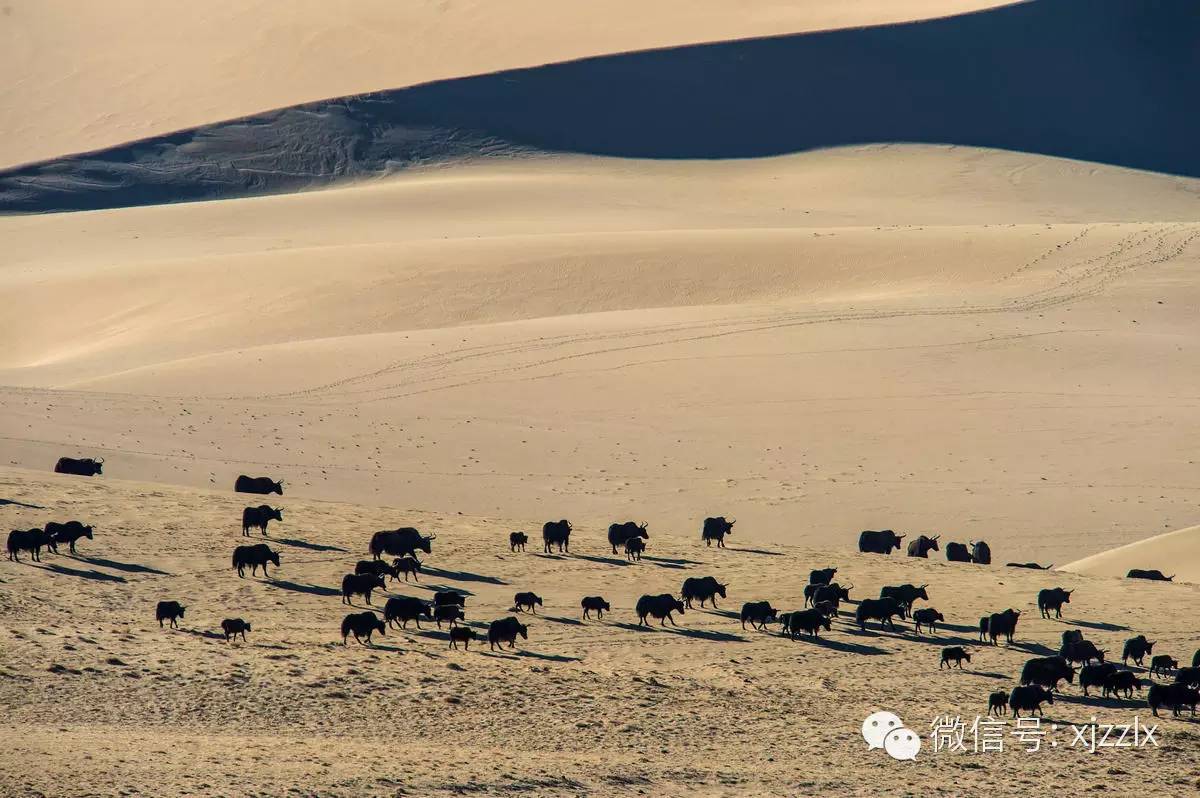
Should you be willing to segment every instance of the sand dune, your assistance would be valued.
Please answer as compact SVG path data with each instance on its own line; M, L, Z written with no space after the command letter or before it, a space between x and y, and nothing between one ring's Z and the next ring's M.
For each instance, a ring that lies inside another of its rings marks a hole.
M1130 569L1158 569L1178 582L1200 582L1200 565L1197 561L1197 556L1200 551L1200 527L1190 527L1145 539L1090 556L1062 566L1060 570L1083 574L1124 577Z
M1191 795L1200 765L1195 723L1162 718L1156 748L1073 750L1069 723L1153 721L1143 702L1083 697L1077 685L1067 685L1045 721L1063 724L1034 755L1009 734L1004 753L933 753L927 735L935 717L984 715L988 692L1011 687L1024 660L1057 648L1061 631L1075 627L1110 651L1137 632L1158 640L1156 649L1187 660L1195 648L1196 587L855 554L843 541L813 548L774 545L737 530L724 551L703 547L696 531L662 532L652 520L647 558L636 564L613 556L603 541L604 518L576 517L570 556L509 552L506 534L515 527L537 532L534 521L276 498L285 514L266 542L282 554L271 578L238 579L229 562L246 496L97 478L88 480L0 469L0 512L12 527L77 516L95 522L96 539L80 541L78 556L46 554L41 564L2 562L0 698L6 708L0 790L9 795L157 794L166 795L286 794L297 787L321 795L437 795L513 791L537 795L899 794L919 782L925 795L980 795L1055 783L1067 769L1074 785L1121 794ZM412 523L438 535L419 584L394 583L376 605L395 593L428 598L436 588L465 592L468 623L478 631L509 612L514 591L535 590L546 600L516 651L448 651L445 629L389 630L374 649L340 645L338 626L346 611L336 588L376 528ZM947 617L935 635L917 637L905 621L898 632L858 631L845 615L815 642L742 629L735 614L743 601L762 598L788 610L803 606L801 573L831 564L860 597L888 583L929 583L930 603ZM684 577L713 573L729 584L728 601L678 616L678 627L639 629L631 607L641 593L677 590ZM863 718L885 706L927 739L916 763L899 763L866 748L859 731ZM1025 611L1014 646L977 645L977 616L1008 606ZM1040 620L1033 603L1038 589L1057 584L1076 590L1062 620ZM159 629L152 612L163 598L188 605L179 630ZM940 647L967 644L974 656L962 672L938 670ZM604 620L582 621L577 603L584 594L604 594L614 609ZM220 640L219 622L232 615L252 622L247 643Z

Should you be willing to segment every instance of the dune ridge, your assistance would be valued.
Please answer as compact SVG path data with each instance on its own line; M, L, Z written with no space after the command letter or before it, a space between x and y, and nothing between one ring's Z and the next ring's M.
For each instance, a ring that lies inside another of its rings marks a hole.
M1200 582L1200 526L1193 526L1140 540L1083 558L1059 567L1059 570L1083 574L1124 577L1130 569L1159 570L1165 575L1172 576L1176 582Z

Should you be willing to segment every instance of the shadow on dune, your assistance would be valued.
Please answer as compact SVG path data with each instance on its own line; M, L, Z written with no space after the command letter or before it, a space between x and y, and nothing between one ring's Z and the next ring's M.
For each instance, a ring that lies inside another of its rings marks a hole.
M329 545L311 543L307 541L296 539L264 538L275 543L315 551L333 551L346 553L348 550L341 547Z
M462 571L453 571L432 567L422 566L422 573L428 575L456 581L479 582L488 584L499 585L508 584L503 580L495 577L483 575Z
M1103 622L1096 622L1073 619L1055 619L1060 623L1068 627L1075 626L1105 631L1130 631L1130 627L1122 625Z
M297 583L289 580L284 580L274 579L266 582L269 585L290 591L328 597L341 595L341 591L336 589L323 586Z
M619 559L615 557L588 555L573 555L578 559L601 564L620 566L629 566L634 563L626 559Z
M32 509L46 509L42 506L26 503L16 500L0 499L0 506L15 506Z
M842 652L866 655L874 655L889 654L889 650L875 646L844 641L829 637L816 637L805 635L798 635L794 641L785 638L786 642L806 643Z
M1192 81L1200 69L1200 19L1191 0L1042 0L941 19L615 54L327 100L193 129L81 155L0 172L0 211L62 211L206 199L288 191L468 155L535 150L653 159L754 158L843 145L896 142L968 145L1042 154L1200 177L1200 131Z
M90 564L127 572L140 573L145 573L169 576L169 573L155 568L134 563L126 563L102 558L81 556L76 559Z
M123 583L127 581L124 577L106 573L95 570L81 570L50 563L30 563L36 567L56 573L97 581L116 582Z

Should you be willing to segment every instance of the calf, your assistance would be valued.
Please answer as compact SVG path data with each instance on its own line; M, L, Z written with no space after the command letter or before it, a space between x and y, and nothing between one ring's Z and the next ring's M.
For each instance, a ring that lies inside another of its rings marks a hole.
M389 565L385 562L381 560L375 560L367 561L363 560L357 562L354 573L358 575L375 575L381 577L390 576L394 579L398 578L399 574L399 569L394 565Z
M1151 666L1149 671L1152 676L1156 675L1165 676L1171 671L1178 669L1179 665L1178 661L1169 655L1155 655L1151 661Z
M1148 641L1144 635L1139 635L1126 641L1123 650L1122 658L1123 663L1127 664L1129 659L1133 659L1136 664L1140 667L1142 666L1144 657L1151 654L1156 641Z
M638 537L634 537L626 540L624 547L627 559L640 561L646 548L646 543L645 539Z
M923 608L917 610L912 613L912 618L914 622L914 630L916 634L921 634L921 629L923 625L927 627L930 632L936 632L936 624L945 620L943 615L935 609L931 608Z
M746 602L741 609L741 622L744 630L746 626L746 621L750 622L752 628L764 630L767 623L774 622L779 612L772 607L769 601L760 601L758 602Z
M404 581L408 582L410 573L414 581L419 582L418 575L421 569L421 564L414 557L408 556L407 557L397 558L393 560L393 579L396 578L395 574L402 573L404 577Z
M939 668L948 667L952 669L956 664L959 669L962 669L962 662L964 659L969 662L971 661L971 656L962 646L943 647L941 654L941 658Z
M603 619L603 613L610 610L610 605L602 596L588 596L581 599L581 604L584 619L590 619L590 612L595 612L599 618Z
M347 645L347 639L352 633L358 643L365 645L373 645L371 638L374 632L385 635L386 624L376 616L374 612L367 611L360 613L352 613L345 616L341 626L341 632L343 639L343 645ZM363 644L363 638L367 640Z
M164 620L169 620L170 627L174 628L178 628L177 619L184 617L186 607L180 604L176 601L159 601L156 607L156 617L162 629Z
M432 620L432 611L422 600L411 597L403 596L388 598L384 610L384 619L389 626L399 623L402 628L406 628L409 621L415 621L417 629L421 629L419 620L423 617Z
M449 631L450 648L454 649L458 649L458 643L462 642L465 649L469 650L469 642L477 637L474 630L466 626L454 626Z
M221 626L227 641L240 634L243 640L246 641L245 632L250 631L252 625L239 618L233 619L226 619L221 622Z
M528 611L536 614L536 607L543 605L543 601L541 597L532 592L521 592L514 595L514 609L517 611Z
M1176 682L1168 684L1151 684L1146 700L1157 718L1159 707L1167 707L1171 709L1173 716L1178 717L1184 708L1190 709L1192 717L1195 717L1197 704L1200 704L1200 691L1181 683Z
M375 574L348 574L343 577L341 589L344 604L351 604L351 595L362 595L369 606L371 602L371 594L374 589L385 590L386 584L383 578Z
M1014 717L1020 717L1021 710L1026 710L1031 715L1035 714L1044 715L1041 706L1042 701L1053 705L1054 701L1051 691L1039 685L1014 686L1009 697L1009 705L1012 710Z
M1133 690L1142 690L1143 682L1130 670L1116 670L1105 678L1102 690L1103 697L1124 693L1125 699L1131 699Z
M1116 664L1105 662L1084 665L1079 672L1079 683L1085 696L1089 696L1089 687L1095 687L1104 688L1109 677L1117 672Z
M457 622L466 618L462 608L454 605L445 605L434 608L434 619L439 629L443 621L447 622L452 629L457 626Z
M813 608L819 611L828 618L835 618L838 614L838 605L831 601L819 601L815 603Z
M510 550L514 552L518 550L525 551L528 541L528 537L526 533L517 531L510 533L509 540L510 546Z
M994 714L998 716L1007 714L1008 706L1008 694L1003 691L996 691L989 694L988 711L989 716Z
M818 610L812 608L789 613L788 623L783 631L787 632L791 640L795 640L801 632L813 637L819 637L819 630L823 628L827 631L831 630L831 620Z

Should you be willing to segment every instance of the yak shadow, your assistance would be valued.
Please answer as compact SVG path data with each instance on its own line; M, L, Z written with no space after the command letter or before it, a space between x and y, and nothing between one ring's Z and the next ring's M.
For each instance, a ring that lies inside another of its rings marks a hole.
M1059 652L1043 644L1029 641L1023 641L1021 642L1014 642L1008 645L1009 648L1017 649L1027 651L1032 654L1043 656L1052 656Z
M412 587L433 592L454 592L466 597L475 596L473 592L463 588L457 587L451 587L443 584L423 583L406 583L405 588ZM388 592L395 593L395 590L389 584ZM398 583L396 589L400 588Z
M169 576L170 574L164 571L147 566L134 563L127 563L96 557L78 557L79 560L90 564L127 572L144 573Z
M1007 680L1013 678L1011 674L1006 674L1002 673L981 671L966 669L962 669L963 672L969 674L986 678L1001 680Z
M682 636L695 638L717 642L748 642L747 638L741 635L731 633L684 627L668 627L666 631Z
M610 625L630 631L646 633L662 630L671 630L671 626L645 625L629 622L613 621Z
M790 642L803 642L837 651L866 655L878 655L891 653L890 651L876 646L838 640L827 637L811 636L802 634L797 636L794 641L784 636Z
M643 555L642 560L649 561L664 567L683 567L687 565L701 565L704 563L684 558L669 558Z
M291 591L329 597L341 595L341 591L336 589L318 585L304 584L293 582L289 580L281 580L276 579L266 582L266 584Z
M955 636L947 636L943 637L932 635L918 635L914 633L908 633L903 638L916 642L942 646L958 645L962 646L975 645L979 644L978 639Z
M0 506L4 506L9 505L32 509L46 509L42 506L26 503L16 500L0 499Z
M973 633L977 634L979 629L978 625L972 625L954 624L942 622L938 622L938 627L960 632Z
M620 566L629 566L634 563L626 559L620 559L612 557L589 555L575 555L576 558L591 562L602 564Z
M1104 631L1129 631L1130 627L1122 625L1103 622L1098 622L1086 621L1074 619L1070 620L1060 619L1052 619L1067 626L1080 626L1086 628Z
M214 639L224 641L226 640L225 635L211 630L207 630L187 629L181 628L176 630L191 635L208 639Z
M741 553L752 554L767 556L784 556L783 552L777 552L751 548L729 547L723 547L730 551Z
M36 567L56 573L97 581L125 583L127 581L123 576L109 574L94 570L89 570L85 571L55 564L35 563L31 563Z
M320 552L333 551L346 553L350 550L341 547L321 544L317 544L298 539L291 539L267 538L267 539L279 544Z
M494 577L463 571L453 571L432 567L427 567L423 566L422 572L428 575L456 581L479 582L488 584L499 585L507 584L504 580Z
M710 614L733 619L740 619L741 617L740 613L734 612L730 610L703 608L697 608L697 611L705 611Z
M537 616L544 620L550 622L567 625L582 625L583 621L574 618L547 616Z

